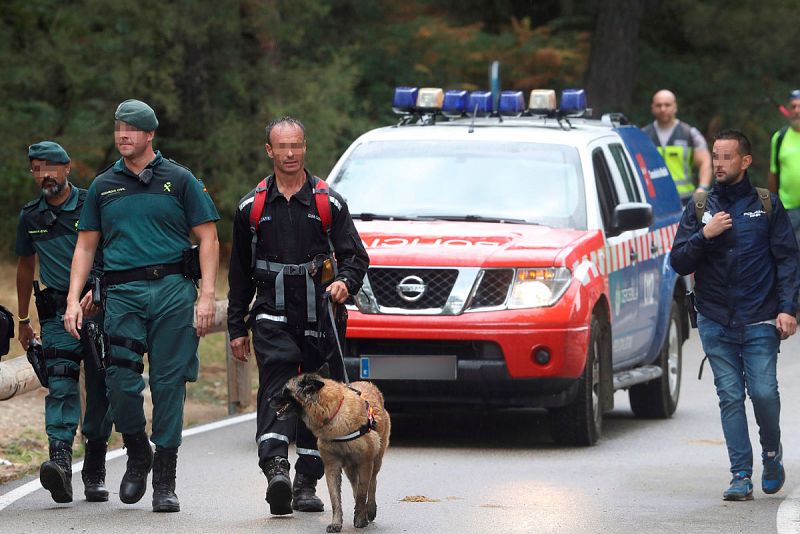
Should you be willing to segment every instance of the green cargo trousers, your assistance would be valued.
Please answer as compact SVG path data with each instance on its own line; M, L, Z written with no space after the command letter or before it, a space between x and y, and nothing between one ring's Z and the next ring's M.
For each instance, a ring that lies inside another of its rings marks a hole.
M46 431L50 442L62 441L72 444L79 424L81 420L79 382L68 377L48 377L49 390L45 400L45 415ZM85 365L86 410L81 427L84 437L92 441L107 441L111 433L112 425L103 372L95 370L93 365ZM64 328L62 314L41 322L43 349L51 348L78 353L85 353L82 343L71 336ZM57 365L62 364L79 371L79 365L68 359L59 358L47 360L48 371Z
M194 307L197 291L192 281L180 275L170 275L157 280L144 280L112 285L107 288L105 307L105 331L109 336L134 340L146 346L149 364L149 383L153 404L151 441L161 448L177 448L181 443L186 382L197 380L199 365L197 353L199 340L193 325ZM131 368L111 364L105 372L112 415L117 431L123 434L135 434L145 430L145 419L142 394L145 384L143 376ZM110 350L112 359L143 363L143 356L129 348L111 343Z

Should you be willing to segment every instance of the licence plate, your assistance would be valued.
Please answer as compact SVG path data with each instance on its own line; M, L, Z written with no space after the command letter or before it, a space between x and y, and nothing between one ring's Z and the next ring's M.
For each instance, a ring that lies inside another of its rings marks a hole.
M457 357L453 355L411 356L384 356L361 356L360 361L360 379L411 380L457 380Z

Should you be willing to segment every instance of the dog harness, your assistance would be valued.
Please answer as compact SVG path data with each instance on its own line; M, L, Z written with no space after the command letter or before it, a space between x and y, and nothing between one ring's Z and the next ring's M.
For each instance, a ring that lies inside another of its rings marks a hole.
M337 442L345 442L354 440L366 434L372 430L377 430L377 423L374 414L374 410L365 399L365 407L367 414L367 422L356 430L348 434L331 439L330 441ZM334 416L338 413L338 407L337 410ZM333 417L329 418L333 420Z

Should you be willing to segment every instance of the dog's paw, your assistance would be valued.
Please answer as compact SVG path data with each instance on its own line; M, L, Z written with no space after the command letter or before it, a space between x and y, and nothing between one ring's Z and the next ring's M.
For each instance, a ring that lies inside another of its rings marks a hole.
M373 521L376 517L377 510L377 506L375 502L368 502L367 505L367 515L370 522Z
M329 524L326 528L326 532L331 533L336 533L341 532L342 528L342 524L341 523L337 524L331 523L333 524Z
M362 528L366 527L369 523L369 521L366 514L359 514L354 517L354 527L357 528Z

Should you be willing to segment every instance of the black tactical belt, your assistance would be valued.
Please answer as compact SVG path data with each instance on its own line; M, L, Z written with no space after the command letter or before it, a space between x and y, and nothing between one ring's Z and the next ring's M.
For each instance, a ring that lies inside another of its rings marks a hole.
M48 369L47 373L49 377L60 377L69 378L78 381L80 374L79 370L70 367L64 364L58 364L53 366Z
M173 263L175 264L157 265L144 267L120 271L105 272L103 278L103 284L107 286L143 280L157 280L169 275L183 273L183 268L181 263Z
M63 350L55 348L48 348L43 350L44 356L46 360L60 359L67 359L76 363L76 364L80 364L83 358L81 354L76 352L68 351Z

